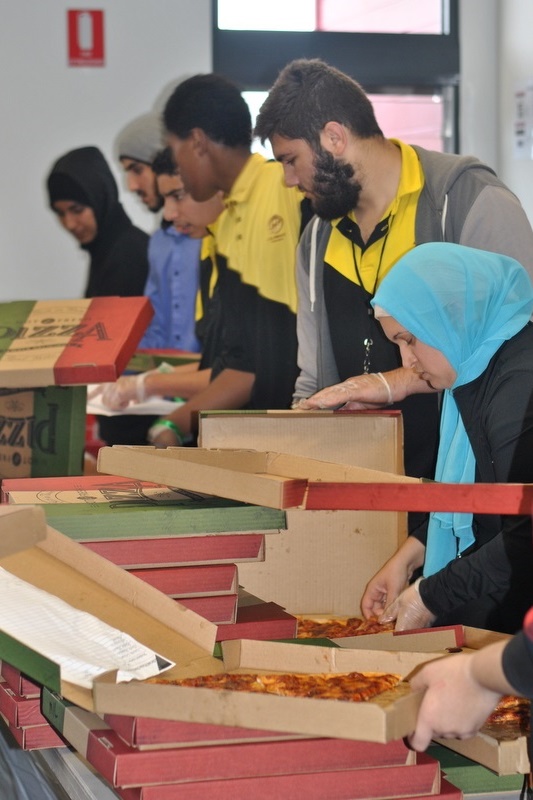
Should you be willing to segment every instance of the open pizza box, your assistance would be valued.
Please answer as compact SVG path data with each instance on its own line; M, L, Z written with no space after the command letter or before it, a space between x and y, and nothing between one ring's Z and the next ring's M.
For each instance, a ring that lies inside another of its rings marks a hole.
M338 447L335 460L331 449L322 456L286 452L284 430L290 431L292 424L289 415L256 415L259 422L265 417L274 430L268 441L271 449L263 450L259 445L267 440L250 438L244 448L178 448L162 450L146 447L110 447L99 450L98 471L140 480L149 480L194 491L206 492L245 502L286 509L286 527L273 542L266 539L264 560L256 564L242 564L239 570L240 582L251 593L277 603L291 613L322 613L348 615L353 612L354 598L361 595L368 580L396 550L406 537L406 514L394 512L308 511L304 506L310 483L356 481L366 486L377 481L420 486L418 479L409 478L397 473L401 420L399 415L297 415L293 419L302 434L315 425L322 430L319 440L344 441L344 446ZM356 451L362 464L355 464L350 432L358 436ZM244 414L245 429L248 417Z
M348 672L354 670L366 672L392 672L407 680L424 664L431 660L448 656L456 652L467 652L511 637L496 632L463 626L450 626L445 628L421 630L417 632L388 632L335 639L336 647L328 647L280 642L263 642L248 640L222 642L224 662L228 670L252 671L259 669L273 671L281 665L288 672L304 672L310 669L326 672ZM526 774L530 771L526 736L510 735L504 731L500 734L482 730L475 737L465 740L454 739L436 740L442 745L492 770L499 775Z
M145 479L148 474L154 482L187 490L204 492L239 501L281 509L304 506L308 481L420 484L418 479L383 471L278 452L235 449L177 448L156 449L152 446L115 446L101 448L98 455L98 471L131 478Z
M403 737L413 729L421 696L411 692L406 682L367 702L347 702L250 694L160 684L144 680L116 683L116 672L108 672L95 678L88 687L62 679L60 667L56 660L5 630L3 623L0 633L0 657L37 682L42 684L89 711L231 725L311 736L325 736L384 742ZM217 630L215 626L128 573L48 527L45 538L29 549L0 558L0 567L20 579L126 633L158 655L158 662L174 662L172 668L159 674L158 679L176 679L226 671L226 664L212 656ZM312 649L305 648L309 656L304 672L323 671L324 665L312 657ZM346 651L345 659L353 662L349 669L357 670L363 664L358 653ZM397 663L396 657L384 656L379 671L392 671ZM31 610L36 630L46 623L39 618L39 605ZM286 665L280 661L277 671L286 672ZM267 670L260 665L253 671L270 671L270 663Z
M199 427L198 444L200 448L221 449L252 449L260 451L272 451L401 474L404 472L403 449L403 428L401 412L389 409L359 411L331 410L304 411L294 410L271 410L265 411L251 410L227 411L211 410L199 412Z
M43 510L32 506L8 506L0 505L0 557L13 554L31 547L46 538L46 524Z

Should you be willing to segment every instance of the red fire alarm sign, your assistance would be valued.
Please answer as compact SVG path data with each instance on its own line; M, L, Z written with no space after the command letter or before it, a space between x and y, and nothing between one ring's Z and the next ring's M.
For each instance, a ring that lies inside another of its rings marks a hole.
M69 66L104 66L104 10L67 10L68 34L68 60Z

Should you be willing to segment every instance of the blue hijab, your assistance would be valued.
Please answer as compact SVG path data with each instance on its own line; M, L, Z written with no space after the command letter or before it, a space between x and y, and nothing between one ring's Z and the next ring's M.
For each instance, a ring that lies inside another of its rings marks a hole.
M439 447L435 477L437 481L449 483L473 483L475 479L475 461L471 446L453 395L453 390L476 379L482 374L501 345L521 330L529 321L533 308L533 289L528 273L518 262L509 257L450 243L429 243L418 246L401 258L383 280L372 302L394 318L420 341L441 351L458 375L453 386L443 392ZM474 542L471 514L434 512L430 515L424 569L425 576L435 573Z

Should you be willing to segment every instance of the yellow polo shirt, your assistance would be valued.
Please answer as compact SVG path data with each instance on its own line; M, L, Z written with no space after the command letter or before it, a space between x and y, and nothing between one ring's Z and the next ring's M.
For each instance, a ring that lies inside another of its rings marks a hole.
M297 301L295 271L295 259L300 230L302 194L296 189L285 187L282 164L267 160L261 155L256 153L251 155L225 200L225 208L217 221L214 231L216 251L226 259L228 268L239 273L243 283L256 287L260 295L270 300L284 304L292 311L296 311Z
M415 247L415 223L417 204L424 185L424 177L421 165L414 149L399 140L391 139L401 149L402 161L400 180L397 195L383 216L378 226L389 220L388 233L363 249L340 232L337 227L341 220L337 219L332 222L332 229L325 256L325 262L353 283L360 284L354 264L355 260L364 288L373 295L379 283L401 256ZM357 223L357 217L352 212L347 216Z

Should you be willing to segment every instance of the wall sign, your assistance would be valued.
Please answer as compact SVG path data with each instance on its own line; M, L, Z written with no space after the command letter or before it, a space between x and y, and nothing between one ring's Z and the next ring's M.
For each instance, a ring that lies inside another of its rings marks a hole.
M524 160L533 160L533 82L521 86L516 88L514 95L515 114L514 121L514 150L513 154L515 159Z
M104 10L70 9L67 13L68 47L68 66L104 66Z

